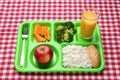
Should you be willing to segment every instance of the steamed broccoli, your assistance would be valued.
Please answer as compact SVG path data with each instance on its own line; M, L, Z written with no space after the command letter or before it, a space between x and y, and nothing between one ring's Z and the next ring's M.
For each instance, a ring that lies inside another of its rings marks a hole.
M56 31L66 30L65 29L65 27L61 24L57 26Z
M74 34L76 33L76 30L74 28L70 28L69 31Z
M64 42L71 42L73 39L73 37L71 33L67 32L65 34L64 32L63 38Z
M62 36L56 36L56 38L58 42L62 42L63 40L62 41Z
M69 28L71 29L66 29L65 32L68 32L72 34L73 36L76 32L77 31L73 28Z
M70 21L66 22L65 21L64 26L66 26L68 29L73 28L74 28L74 24Z
M63 32L65 29L65 27L61 24L56 27L56 32L58 35L62 33L63 33Z
M72 22L68 21L68 22L63 23L65 24L59 24L56 28L56 38L58 42L71 42L73 39L73 37L76 32L76 30L74 28L74 24Z
M66 31L71 33L72 35L76 33L76 30L74 28L74 24L70 21L69 21L64 24L67 28Z

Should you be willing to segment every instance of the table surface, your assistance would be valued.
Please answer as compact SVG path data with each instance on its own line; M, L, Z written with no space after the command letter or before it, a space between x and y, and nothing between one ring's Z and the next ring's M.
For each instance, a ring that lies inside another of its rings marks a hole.
M79 79L89 79L94 80L92 79L98 80L96 79L115 80L120 80L120 2L119 0L113 1L108 0L104 1L105 0L99 1L87 1L71 0L73 1L65 0L67 1L62 0L58 1L58 0L51 1L47 0L43 1L18 1L20 0L15 1L11 1L9 0L5 1L0 0L0 80L3 79L10 79L14 80L19 79L47 79L45 80L52 79L58 80L65 79L74 79L72 80ZM86 8L88 7L97 8L100 12L100 17L98 23L100 26L102 38L105 60L105 68L103 72L97 73L81 73L77 72L71 73L73 72L67 73L41 73L21 73L16 71L14 67L14 58L15 56L17 32L19 24L24 21L29 20L80 20L81 18L82 9Z

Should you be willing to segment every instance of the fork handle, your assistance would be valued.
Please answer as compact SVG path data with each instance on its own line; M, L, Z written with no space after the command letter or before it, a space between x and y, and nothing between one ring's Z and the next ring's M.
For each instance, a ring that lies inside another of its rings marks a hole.
M23 66L24 64L24 52L26 51L24 51L25 39L23 39L22 52L20 63L20 66Z

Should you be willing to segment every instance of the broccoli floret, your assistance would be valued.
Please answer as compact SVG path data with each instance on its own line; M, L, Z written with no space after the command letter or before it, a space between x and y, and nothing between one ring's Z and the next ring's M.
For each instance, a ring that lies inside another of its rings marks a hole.
M63 42L63 37L64 33L59 31L55 33L58 33L56 34L56 38L58 42Z
M62 36L56 36L56 38L58 42L62 42Z
M77 31L73 28L70 28L69 31L73 34L77 33L75 32Z
M73 35L77 32L76 31L74 28L69 28L71 29L66 29L65 32L68 32Z
M72 38L73 36L71 33L67 32L65 34L64 32L63 38L65 42L70 42L74 39Z
M61 24L57 26L56 31L60 31L65 29L65 27Z
M66 22L65 21L64 26L66 26L68 29L73 28L74 28L74 24L70 21Z
M57 26L56 30L56 34L59 35L64 32L65 28L64 26L60 24L60 25Z
M60 42L64 42L63 36L60 36L56 37L57 41Z
M58 42L71 42L73 39L73 37L76 32L76 30L74 28L74 24L70 21L66 22L64 24L60 24L57 26L55 32L56 30L56 38Z

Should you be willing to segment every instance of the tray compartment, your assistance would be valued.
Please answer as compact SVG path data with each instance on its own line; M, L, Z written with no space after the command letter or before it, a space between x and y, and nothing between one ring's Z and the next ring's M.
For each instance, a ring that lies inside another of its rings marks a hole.
M100 41L100 37L99 33L100 35L100 30L98 25L96 25L95 30L94 30L92 38L88 40L83 39L80 35L80 29L81 25L80 21L76 21L77 29L77 41L83 43L92 43L90 42L95 43L96 43Z
M15 66L18 71L22 69L26 69L28 65L25 63L28 63L26 56L27 58L28 54L27 54L29 50L28 45L29 47L29 39L28 37L25 41L24 49L25 47L24 52L24 66L22 67L21 68L20 63L22 52L23 41L22 34L23 24L28 24L28 29L29 31L30 26L29 22L25 22L21 23L21 24L18 29L17 42L16 52L17 54L16 53L15 58L16 62L15 60ZM28 31L28 36L29 36L29 32Z
M57 63L59 59L59 52L56 48L56 47L51 44L47 43L43 43L47 45L48 45L52 48L53 52L53 57L51 62L45 65L42 65L37 62L34 56L34 51L37 46L42 45L40 44L36 44L36 46L34 46L30 54L30 62L32 65L33 66L35 67L33 68L44 69L49 69L55 66ZM53 44L55 44L54 42Z
M54 21L54 26L53 24L54 29L53 27L53 33L54 41L60 44L63 43L69 43L76 42L76 36L77 32L75 33L73 37L73 41L69 42L58 42L56 38L56 32L55 31L57 26L66 22L68 21ZM71 21L74 25L75 26L74 28L76 31L76 25L75 21Z
M67 44L69 43L65 43L61 45L61 51L62 55L61 66L63 67L63 71L66 70L64 71L69 71L76 72L74 71L87 72L98 72L103 70L104 66L104 56L103 58L104 54L103 56L103 51L101 47L103 47L98 43L84 43L86 44L78 43L73 43ZM93 45L98 49L100 57L100 64L98 68L92 68L94 67L90 68L81 68L83 67L78 68L74 68L64 67L63 62L63 55L62 50L65 46L70 45L77 45L85 47L87 47L92 44Z
M31 33L31 41L34 42L40 43L42 42L37 42L34 37L32 33L34 32L35 26L37 24L41 25L42 26L48 26L50 33L50 41L49 41L48 40L44 42L49 42L52 41L52 23L48 21L35 21L30 23L32 24L31 27L31 31L30 29Z

